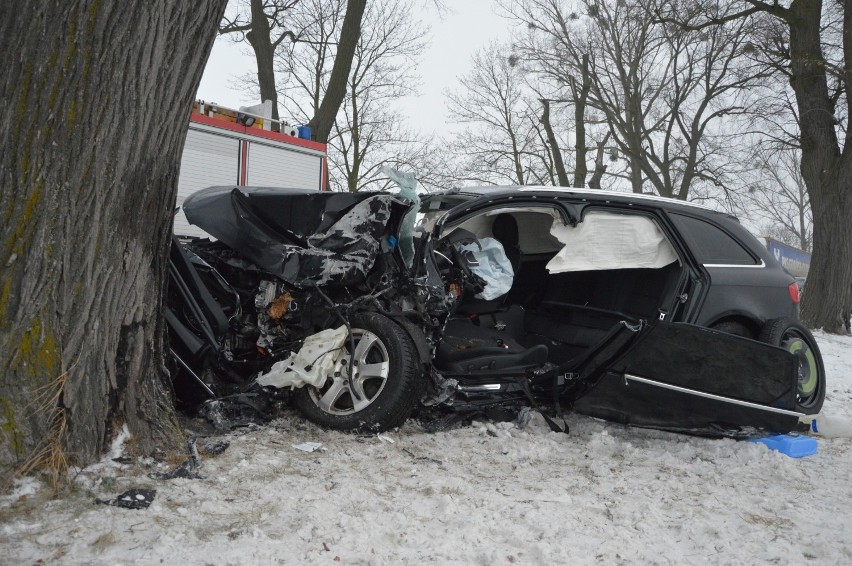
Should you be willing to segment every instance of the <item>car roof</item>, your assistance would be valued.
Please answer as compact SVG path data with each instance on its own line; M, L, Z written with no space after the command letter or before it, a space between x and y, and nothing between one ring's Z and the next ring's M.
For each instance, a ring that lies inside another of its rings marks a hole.
M603 190L567 187L558 187L539 185L515 185L505 186L483 185L481 186L460 187L447 190L429 193L428 198L435 198L444 195L455 195L471 198L502 196L514 193L538 193L542 192L580 198L590 201L613 202L617 203L654 205L671 210L690 210L704 215L708 213L723 216L736 220L736 217L728 213L722 212L705 205L649 194L641 194L611 190Z

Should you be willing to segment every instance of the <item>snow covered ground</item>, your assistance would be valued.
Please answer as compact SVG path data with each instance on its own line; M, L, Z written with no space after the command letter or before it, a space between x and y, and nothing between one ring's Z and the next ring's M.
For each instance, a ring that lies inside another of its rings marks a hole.
M203 457L202 479L152 480L146 474L158 470L139 462L123 466L108 460L78 474L73 491L53 500L30 479L16 484L13 494L0 498L0 564L389 564L412 563L460 564L633 563L666 564L852 564L852 438L821 438L817 455L795 460L754 443L706 439L628 428L580 416L570 417L571 435L552 433L538 414L524 431L510 423L482 424L429 435L414 421L397 432L368 437L324 431L291 414L267 427L228 435L230 446L222 455ZM818 334L830 381L823 414L852 423L852 338ZM158 491L149 509L133 510L95 504L94 498L112 498L129 488L152 488ZM292 448L301 442L321 442L323 451L308 453Z

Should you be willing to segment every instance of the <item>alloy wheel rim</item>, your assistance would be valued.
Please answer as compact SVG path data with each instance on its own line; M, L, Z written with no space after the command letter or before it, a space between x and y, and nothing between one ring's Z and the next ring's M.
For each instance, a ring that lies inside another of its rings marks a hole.
M377 335L365 329L352 328L355 347L354 354L349 352L350 344L348 338L344 347L336 356L334 367L325 384L320 388L310 387L309 392L311 398L320 410L332 415L350 415L364 410L374 402L384 389L389 373L390 365L389 354L385 345ZM351 356L353 376L349 377L349 362Z
M800 404L806 405L816 397L818 387L819 375L819 371L814 353L804 338L796 333L790 333L785 336L782 342L784 349L796 356L798 363L798 379L797 394Z

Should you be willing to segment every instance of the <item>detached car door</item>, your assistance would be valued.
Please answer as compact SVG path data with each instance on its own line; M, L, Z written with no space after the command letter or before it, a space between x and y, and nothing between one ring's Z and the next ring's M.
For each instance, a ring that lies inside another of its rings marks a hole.
M795 357L781 348L690 324L652 321L633 336L627 348L621 348L616 355L580 377L594 382L586 384L586 394L575 401L574 408L579 412L627 424L711 436L749 436L761 431L777 433L808 429L800 420L801 414L795 411L798 374L798 364Z

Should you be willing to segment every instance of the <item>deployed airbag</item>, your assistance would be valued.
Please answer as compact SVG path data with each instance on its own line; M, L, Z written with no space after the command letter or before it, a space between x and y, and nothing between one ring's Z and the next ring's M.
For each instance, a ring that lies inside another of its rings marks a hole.
M460 250L471 253L478 264L469 266L472 272L483 279L486 283L485 288L479 293L474 297L482 300L492 300L506 294L511 288L514 277L512 266L501 243L492 237L479 238L476 242L459 246Z
M342 326L336 329L327 329L306 338L300 350L291 354L288 358L274 364L267 373L257 378L257 383L263 386L272 386L277 388L292 387L301 387L305 385L320 387L325 383L339 357L348 334L346 326Z
M546 267L551 274L576 271L607 270L633 268L661 268L677 260L675 251L655 222L648 217L633 215L590 212L575 227L558 223L552 225L550 232L564 246L548 263Z

